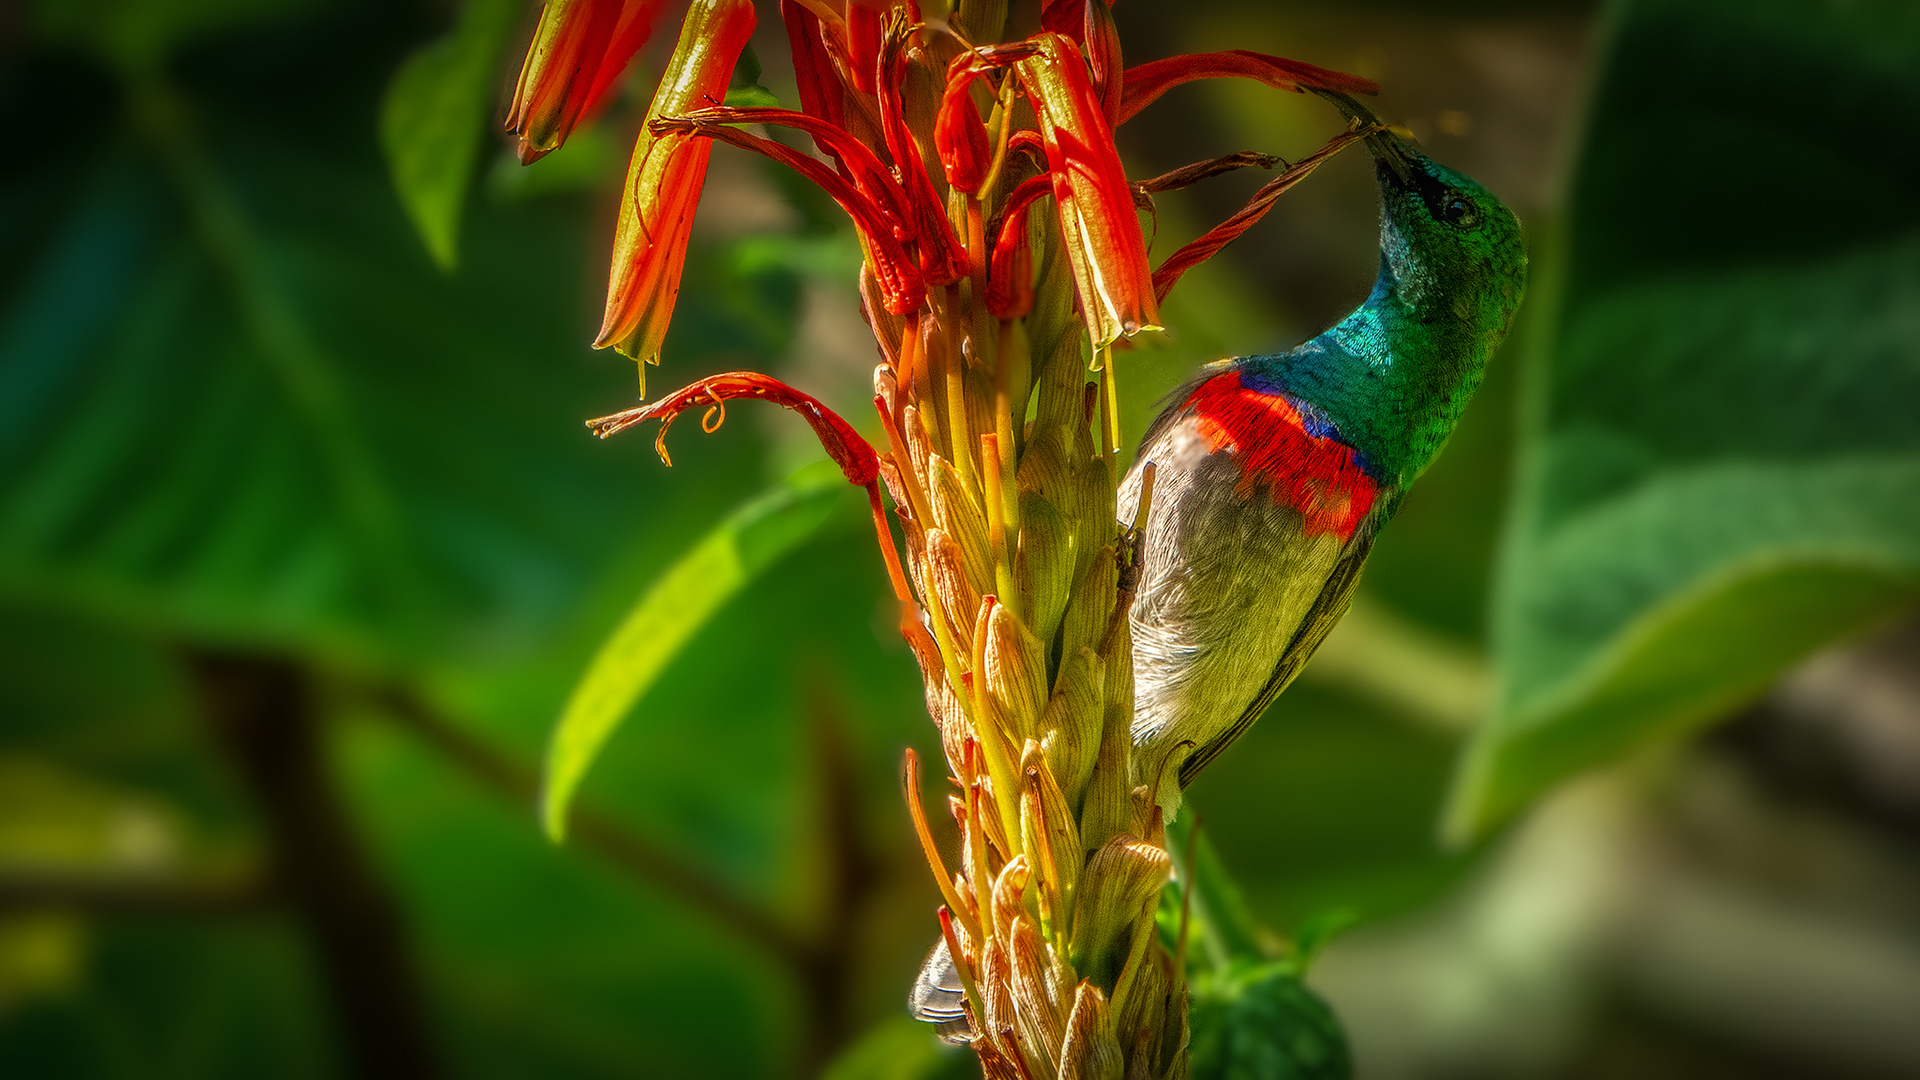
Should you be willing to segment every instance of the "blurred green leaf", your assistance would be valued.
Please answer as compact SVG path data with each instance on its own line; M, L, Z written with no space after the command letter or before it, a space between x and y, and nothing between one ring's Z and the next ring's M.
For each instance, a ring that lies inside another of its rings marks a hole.
M1445 827L1457 839L1483 831L1568 774L1724 716L1809 651L1920 602L1920 223L1911 179L1920 168L1920 89L1910 63L1920 52L1920 11L1892 0L1842 6L1704 0L1643 0L1620 5L1595 94L1560 258L1549 258L1535 302L1549 305L1553 325L1535 341L1519 486L1495 606L1496 702L1463 760Z
M0 752L0 874L31 876L42 874L136 875L170 869L183 852L185 828L169 807L141 794L123 791L36 757Z
M131 920L98 924L90 935L83 964L89 993L42 997L20 1004L0 1026L0 1067L10 1076L77 1078L191 1078L198 1080L249 1080L263 1076L301 1080L330 1080L345 1074L307 947L291 919L255 918L228 922Z
M51 996L70 993L78 979L85 950L84 927L76 917L59 912L30 912L22 914L0 915L0 1019L4 1019L22 1001L40 995Z
M1327 1005L1302 983L1291 961L1258 962L1242 960L1221 971L1197 974L1191 985L1189 1075L1198 1080L1342 1080L1351 1074L1351 1060L1343 1031Z
M195 39L317 6L315 0L40 0L35 9L34 29L43 39L88 46L127 71L151 68L175 50Z
M415 51L399 68L381 106L380 132L398 194L428 250L444 270L456 266L460 220L478 152L483 143L485 120L491 116L498 94L496 80L501 52L523 6L520 0L468 0L452 33Z
M415 37L410 27L359 12L285 22L198 52L187 79L4 102L17 128L31 103L72 148L0 173L0 204L28 206L0 253L0 549L0 594L77 607L167 633L293 649L388 669L429 659L444 666L550 645L581 615L583 593L629 566L640 574L686 542L682 531L759 476L759 443L749 437L719 441L665 481L641 446L595 443L579 423L631 395L631 369L588 350L594 316L579 303L596 288L587 249L605 242L588 199L579 196L470 208L462 275L435 272L396 208L385 164L366 131L395 58ZM777 356L791 333L799 285L783 267L740 272L732 260L695 244L670 349L693 368L718 347ZM286 78L288 71L331 72L329 79Z
M608 738L687 642L725 603L785 554L836 520L836 505L844 502L848 488L833 462L819 462L739 507L646 589L599 650L574 689L553 734L546 763L542 808L544 826L555 841L564 837L566 809L582 778Z
M1163 938L1170 944L1176 941L1183 921L1188 923L1189 949L1196 958L1204 954L1219 969L1236 960L1259 960L1269 956L1274 937L1253 918L1239 889L1216 853L1203 827L1194 825L1201 815L1194 811L1178 818L1167 827L1179 869L1176 882L1163 892L1157 917Z
M860 1036L827 1066L820 1080L957 1080L978 1074L977 1059L968 1051L941 1043L928 1025L903 1015L879 1023Z

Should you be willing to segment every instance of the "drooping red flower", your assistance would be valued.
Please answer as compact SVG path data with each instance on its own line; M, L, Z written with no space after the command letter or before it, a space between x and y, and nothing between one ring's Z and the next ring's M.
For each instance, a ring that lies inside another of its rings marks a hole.
M1045 31L1031 39L1035 53L1013 63L1036 113L1061 226L1084 317L1095 348L1101 350L1120 338L1158 327L1157 301L1152 289L1145 241L1102 100L1076 44L1064 35Z
M1027 210L1050 193L1082 318L1096 350L1158 324L1158 302L1181 274L1251 226L1285 185L1265 191L1242 213L1179 251L1156 274L1149 267L1135 199L1114 146L1113 129L1176 85L1197 79L1244 76L1281 88L1373 92L1368 80L1247 50L1167 58L1123 70L1109 0L1046 0L1040 31L1023 40L971 46L944 44L906 0L782 0L781 9L794 59L802 112L722 108L729 76L755 22L748 0L694 0L635 147L622 202L605 319L595 344L655 364L671 314L711 141L716 138L781 160L821 185L854 219L881 304L890 315L910 315L927 301L927 289L951 286L970 276L995 318L1019 318L1032 304L1031 260L1025 250ZM646 34L661 0L555 0L546 7L523 68L512 115L524 161L550 151L601 98ZM909 113L905 86L937 56L952 58L935 68L942 91L930 122ZM830 165L740 128L761 122L806 130ZM1031 107L1032 126L1019 126L1005 111L1019 97ZM981 115L978 83L992 93L994 124Z
M643 388L645 364L657 362L677 294L693 217L703 185L711 143L683 129L655 130L654 121L722 103L735 65L753 30L756 20L752 0L695 0L686 16L680 36L635 145L624 190L615 240L605 317L594 347L612 346L639 362Z
M590 116L606 101L609 91L634 54L646 43L664 0L551 0L544 7L521 70L506 125L518 138L517 153L522 164L529 164L558 148L582 119Z

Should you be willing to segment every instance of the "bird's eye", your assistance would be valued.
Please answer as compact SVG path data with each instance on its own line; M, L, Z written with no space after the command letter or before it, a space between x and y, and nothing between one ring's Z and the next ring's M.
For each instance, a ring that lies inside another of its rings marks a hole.
M1442 218L1448 223L1457 227L1467 228L1477 224L1478 214L1471 202L1462 197L1454 196L1446 199L1442 206Z

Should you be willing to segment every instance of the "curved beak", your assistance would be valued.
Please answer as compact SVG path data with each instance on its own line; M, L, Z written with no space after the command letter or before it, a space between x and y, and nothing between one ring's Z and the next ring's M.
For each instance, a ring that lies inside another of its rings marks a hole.
M1378 163L1390 171L1403 186L1412 184L1419 153L1400 136L1394 133L1367 108L1350 95L1337 91L1314 88L1308 90L1333 103L1355 128L1370 130L1363 140Z

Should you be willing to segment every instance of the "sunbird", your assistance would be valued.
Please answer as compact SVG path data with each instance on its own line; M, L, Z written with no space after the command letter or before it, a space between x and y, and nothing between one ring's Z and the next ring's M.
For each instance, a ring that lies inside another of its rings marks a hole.
M1523 294L1528 264L1518 219L1500 200L1471 178L1438 164L1343 94L1322 92L1354 120L1378 129L1367 137L1382 200L1379 271L1369 297L1335 326L1285 353L1240 357L1210 365L1174 395L1142 439L1140 454L1119 491L1120 520L1135 519L1150 468L1153 478L1141 530L1137 596L1130 613L1135 676L1134 775L1149 785L1169 821L1193 777L1251 725L1298 674L1348 608L1374 540L1454 430L1512 324Z
M1379 271L1370 296L1335 326L1285 353L1240 357L1215 363L1169 397L1170 404L1150 426L1118 496L1119 519L1139 529L1136 595L1130 614L1136 694L1133 727L1135 773L1171 821L1192 778L1252 724L1298 674L1348 608L1375 538L1449 438L1511 326L1525 290L1527 260L1519 220L1497 197L1471 178L1438 164L1342 93L1315 90L1374 132L1366 137L1382 200ZM911 1011L950 1038L965 1036L962 986L943 942L929 954L910 996Z

